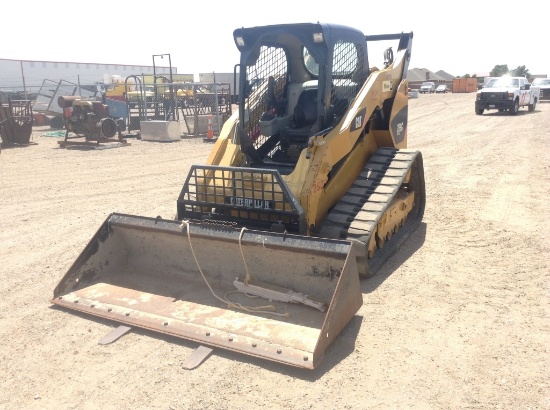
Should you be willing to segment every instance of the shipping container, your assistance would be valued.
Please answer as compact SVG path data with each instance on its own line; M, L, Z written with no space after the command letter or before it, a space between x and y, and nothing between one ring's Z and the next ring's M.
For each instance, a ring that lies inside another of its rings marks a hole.
M453 79L453 83L452 92L455 93L465 93L476 92L478 88L477 85L477 78L457 78Z

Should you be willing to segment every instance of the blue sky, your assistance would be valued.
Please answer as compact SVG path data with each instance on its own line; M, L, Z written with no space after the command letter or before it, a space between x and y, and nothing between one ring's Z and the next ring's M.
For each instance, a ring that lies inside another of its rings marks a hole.
M550 58L542 43L549 37L536 7L537 1L530 3L530 7L519 4L506 6L487 2L466 0L459 2L431 1L366 1L308 2L280 0L272 2L248 1L212 1L196 2L167 0L158 3L97 0L77 3L58 0L5 1L2 7L2 30L4 39L0 52L0 58L10 59L151 65L153 54L170 54L172 63L179 73L231 72L238 61L238 54L232 35L234 28L286 23L319 22L347 25L359 29L366 34L386 34L412 31L414 35L410 68L426 68L432 71L443 70L455 76L488 72L497 64L507 64L510 70L524 64L531 74L550 74ZM372 65L383 61L382 50L373 49L369 56ZM160 66L166 61L156 59L155 63Z

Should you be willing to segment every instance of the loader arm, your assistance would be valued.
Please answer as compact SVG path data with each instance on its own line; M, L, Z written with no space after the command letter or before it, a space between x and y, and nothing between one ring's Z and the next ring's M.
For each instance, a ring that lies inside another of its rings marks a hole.
M410 45L397 51L396 60L385 69L373 71L357 95L341 122L334 127L310 138L307 150L303 151L297 164L295 171L285 178L292 191L299 192L299 200L304 208L308 234L315 233L324 220L328 211L344 194L360 173L368 159L378 147L406 148L408 105L406 73L410 54ZM385 104L393 107L389 113L385 111ZM339 166L346 172L337 172ZM381 118L387 115L389 119Z

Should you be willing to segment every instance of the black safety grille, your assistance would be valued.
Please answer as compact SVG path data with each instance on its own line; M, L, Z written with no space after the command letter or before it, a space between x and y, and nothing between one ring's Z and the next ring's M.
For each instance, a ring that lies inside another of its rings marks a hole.
M253 227L270 230L272 229L297 233L305 233L303 210L282 179L280 173L276 170L194 165L191 169L177 202L179 220L187 219L221 221L232 223L238 226Z
M287 58L284 49L279 47L274 47L262 46L259 58L257 60L256 64L247 67L247 81L251 88L249 97L246 106L247 113L246 115L247 119L244 124L244 128L255 148L260 147L269 136L265 136L260 134L259 124L260 118L267 110L267 99L268 95L267 90L269 77L273 77L275 85L275 96L279 99L284 95L287 79Z
M352 74L358 69L357 62L363 60L362 49L357 47L352 43L339 41L335 46L333 65L333 83L334 91L331 96L331 105L334 106L337 112L341 111L343 113L356 95L360 85L362 85L357 83L363 79L353 78Z

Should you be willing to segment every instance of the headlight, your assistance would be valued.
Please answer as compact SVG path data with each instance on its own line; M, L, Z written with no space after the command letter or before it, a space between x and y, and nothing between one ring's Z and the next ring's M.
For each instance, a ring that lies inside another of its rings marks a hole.
M244 38L242 36L239 36L235 37L235 39L236 44L240 47L243 47L245 44Z

